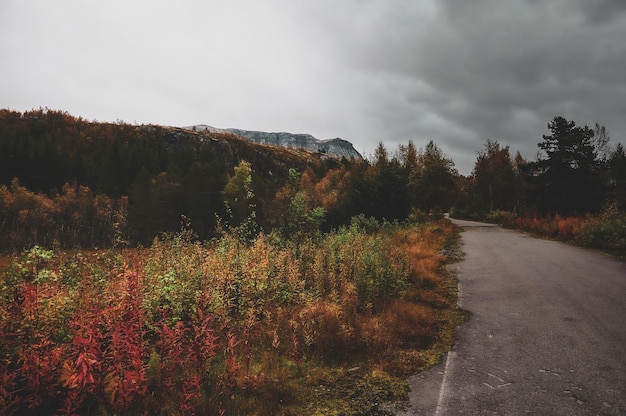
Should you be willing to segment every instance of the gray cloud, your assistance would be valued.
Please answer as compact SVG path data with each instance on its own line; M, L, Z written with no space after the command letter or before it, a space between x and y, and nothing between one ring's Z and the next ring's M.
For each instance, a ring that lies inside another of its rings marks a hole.
M559 114L574 119L581 124L599 122L621 135L626 131L622 118L625 108L626 80L623 75L626 63L625 45L620 39L626 39L626 27L624 17L614 16L613 20L601 22L595 19L593 25L584 23L587 10L572 8L571 2L548 1L474 2L446 1L432 34L420 42L421 53L432 58L417 63L411 70L422 76L439 91L443 91L462 103L449 111L443 108L437 111L451 121L464 125L483 140L488 138L500 140L532 157L547 123L552 117ZM453 141L454 137L443 137L444 141Z
M604 123L615 142L626 139L626 3L622 0L479 0L473 1L347 0L343 1L243 0L201 2L194 0L85 3L81 1L7 0L0 5L0 92L0 106L22 110L46 106L89 118L178 125L205 123L223 127L309 133L324 138L340 136L353 142L357 150L371 155L378 141L384 141L391 150L410 139L422 147L432 138L456 163L461 173L470 173L478 150L487 139L495 139L533 159L547 123L558 114L583 124Z

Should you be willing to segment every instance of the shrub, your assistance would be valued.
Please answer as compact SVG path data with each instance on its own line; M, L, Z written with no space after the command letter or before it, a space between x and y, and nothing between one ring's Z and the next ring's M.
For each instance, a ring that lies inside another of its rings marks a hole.
M563 218L557 215L555 218L557 224L558 232L558 239L566 241L573 241L577 239L580 232L581 227L584 221L584 218L574 217L569 217Z
M195 241L186 231L157 238L150 249L68 255L35 247L19 256L0 279L0 414L235 414L242 409L252 409L269 394L296 402L297 397L288 381L304 375L308 368L330 363L338 365L361 359L380 361L395 348L425 348L433 342L440 324L430 303L441 298L437 273L443 259L438 253L452 228L444 226L377 224L353 225L322 236L303 238L298 245L276 243L261 233L252 241L244 241L232 232L204 244ZM278 413L278 404L268 411Z
M489 222L501 225L505 227L510 227L514 224L515 220L515 213L508 211L495 210L490 212L486 216L486 220Z
M513 227L539 235L579 244L586 247L599 249L620 255L626 254L626 214L620 212L615 204L608 204L600 214L590 215L583 217L562 217L558 215L551 217L516 217L513 223Z
M626 215L620 212L613 206L608 206L600 215L586 218L580 226L578 240L584 246L605 250L622 255L626 254Z

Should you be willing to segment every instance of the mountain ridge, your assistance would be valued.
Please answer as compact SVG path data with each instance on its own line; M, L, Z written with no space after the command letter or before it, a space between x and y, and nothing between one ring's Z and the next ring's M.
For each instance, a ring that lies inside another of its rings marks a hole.
M204 124L199 124L191 126L183 127L183 129L200 132L205 131L215 133L229 133L243 138L249 141L261 144L292 148L298 148L316 152L323 153L329 156L362 159L362 155L355 149L351 142L340 138L322 139L318 139L310 134L282 132L268 132L231 128L223 129Z

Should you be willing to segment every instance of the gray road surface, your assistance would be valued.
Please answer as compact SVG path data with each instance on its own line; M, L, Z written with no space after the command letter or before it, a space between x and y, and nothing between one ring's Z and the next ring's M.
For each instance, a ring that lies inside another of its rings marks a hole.
M472 313L470 320L459 328L457 344L440 366L412 378L411 407L404 415L551 415L626 415L626 263L605 255L555 242L536 239L523 234L483 224L458 221L466 229L462 234L462 250L467 254L463 261L455 265L459 276L460 306Z

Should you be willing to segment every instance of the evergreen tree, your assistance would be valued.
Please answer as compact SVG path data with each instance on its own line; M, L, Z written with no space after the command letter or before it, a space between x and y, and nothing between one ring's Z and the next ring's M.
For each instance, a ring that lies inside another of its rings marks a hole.
M602 196L599 172L599 163L593 141L594 131L586 125L582 127L576 125L574 121L569 121L562 117L557 116L547 125L552 134L543 136L543 141L538 144L545 156L537 162L536 167L541 205L544 211L566 214L571 213L581 213L598 210L602 202Z
M407 177L398 158L389 159L389 154L383 143L380 141L375 151L373 162L369 165L364 173L364 177L359 190L360 202L356 212L379 219L393 220L406 218L409 212L409 204L407 190Z
M447 212L453 205L458 193L457 183L456 178L458 174L453 161L445 156L441 149L431 140L420 154L418 166L410 178L417 194L418 202L417 208L425 212Z
M621 209L626 208L626 152L622 144L618 143L614 150L610 154L608 158L609 180L609 198L614 201L617 202Z

